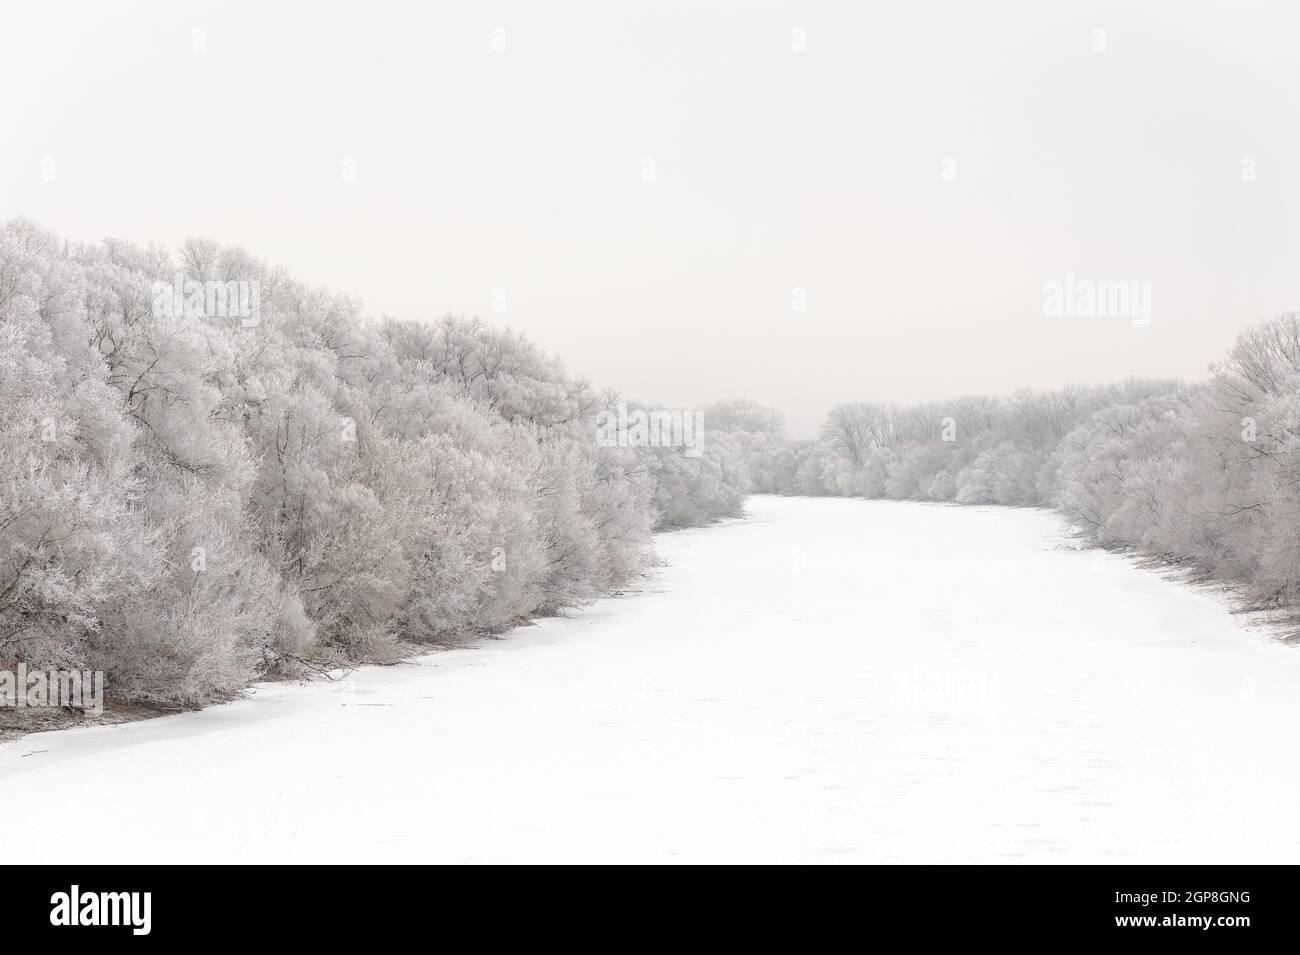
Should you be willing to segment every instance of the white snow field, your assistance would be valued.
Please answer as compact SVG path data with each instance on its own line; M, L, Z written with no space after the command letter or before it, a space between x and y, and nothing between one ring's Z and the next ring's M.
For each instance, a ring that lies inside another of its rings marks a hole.
M249 698L194 714L25 737L0 748L0 797L9 862L488 861L693 862L755 861L1259 863L1300 861L1300 655L1229 614L1225 602L1104 553L1074 549L1057 519L1042 511L848 500L756 498L747 520L657 538L667 565L642 593L601 601L586 611L398 667L362 669L338 684L260 685Z

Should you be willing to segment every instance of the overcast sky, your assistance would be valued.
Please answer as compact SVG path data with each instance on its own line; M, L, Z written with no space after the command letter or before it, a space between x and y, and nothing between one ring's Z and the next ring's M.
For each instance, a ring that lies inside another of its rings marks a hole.
M1293 2L756 3L752 2L211 3L8 3L0 36L5 119L0 124L0 216L26 215L77 241L110 236L175 245L187 235L209 235L363 300L367 312L412 318L471 312L517 328L596 383L679 408L740 394L784 409L795 435L812 434L829 405L849 399L913 400L1142 375L1199 377L1245 325L1300 306L1300 17ZM1043 282L1077 278L1151 282L1151 323L1044 316Z

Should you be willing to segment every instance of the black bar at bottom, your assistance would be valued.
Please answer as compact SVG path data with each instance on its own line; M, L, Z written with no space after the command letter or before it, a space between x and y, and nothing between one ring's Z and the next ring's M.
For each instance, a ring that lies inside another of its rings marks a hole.
M205 946L234 942L339 943L419 938L427 943L499 942L505 937L537 944L659 942L667 944L756 940L802 944L836 937L862 940L904 937L919 940L1121 940L1186 943L1196 939L1225 944L1293 939L1297 922L1291 869L1274 867L909 867L837 868L821 871L730 871L701 878L692 871L677 871L660 886L645 872L601 876L595 888L580 869L562 877L497 872L492 878L409 867L86 867L6 866L4 937L11 946L30 938L135 944L196 942Z

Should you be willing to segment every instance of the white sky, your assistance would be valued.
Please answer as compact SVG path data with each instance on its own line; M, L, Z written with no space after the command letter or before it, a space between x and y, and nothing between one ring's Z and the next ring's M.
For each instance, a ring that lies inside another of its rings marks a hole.
M187 235L210 235L364 300L367 312L414 318L469 312L516 327L598 384L681 408L740 394L783 408L796 435L811 434L829 405L850 399L912 400L1148 374L1199 377L1244 326L1300 305L1300 15L1294 2L746 3L697 2L449 3L1 2L0 216L27 215L77 241L116 237L175 245ZM1152 324L1043 317L1042 284L1066 275L1152 282ZM792 287L806 289L807 312L792 310ZM506 311L493 313L493 288L506 289ZM955 157L957 181L942 179L944 157ZM654 158L657 181L642 181L644 159ZM795 28L806 31L806 53L792 50ZM1093 52L1094 28L1105 30L1105 53ZM341 176L344 158L355 161L355 182ZM1257 178L1243 182L1242 161L1251 158Z

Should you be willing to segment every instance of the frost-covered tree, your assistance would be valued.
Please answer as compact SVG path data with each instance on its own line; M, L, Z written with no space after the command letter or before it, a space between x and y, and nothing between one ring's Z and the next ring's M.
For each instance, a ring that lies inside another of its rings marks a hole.
M241 250L203 239L187 240L174 260L163 248L114 241L70 246L26 221L0 227L0 398L9 412L0 428L0 657L37 664L103 668L111 697L193 705L229 695L258 677L331 662L390 658L412 645L496 632L535 613L556 613L623 586L647 568L652 527L701 523L738 513L746 484L744 431L711 438L698 458L678 448L600 446L594 420L605 399L521 336L468 318L369 322L347 297L305 286ZM732 422L776 427L774 414L738 403Z
M106 373L85 346L91 334L76 306L77 277L57 261L58 246L54 238L21 221L0 231L0 402L6 410L0 422L0 647L0 666L25 661L34 666L82 668L90 662L96 642L104 639L100 616L110 604L147 593L159 575L155 531L142 520L136 507L144 485L135 470L132 449L137 433Z
M767 407L749 399L735 398L716 402L703 409L707 429L728 433L743 433L769 435L779 437L784 433L785 427L784 415L778 410Z

